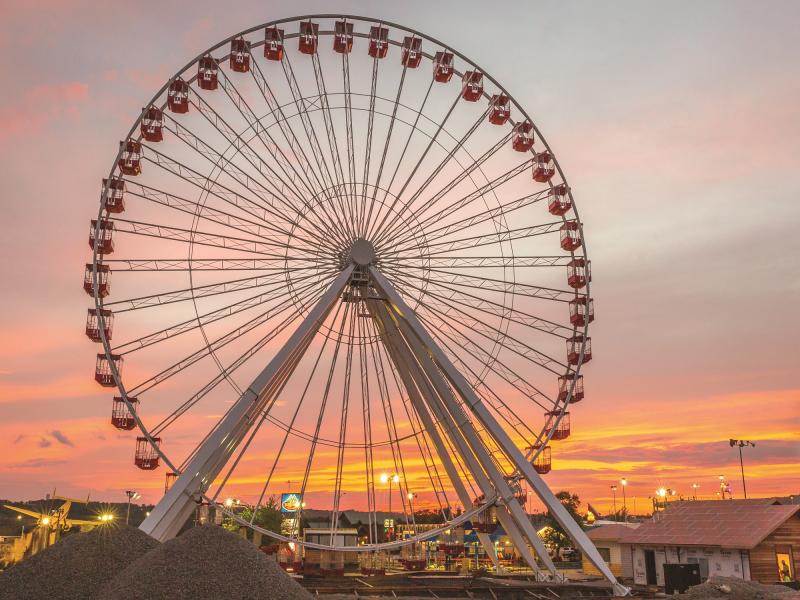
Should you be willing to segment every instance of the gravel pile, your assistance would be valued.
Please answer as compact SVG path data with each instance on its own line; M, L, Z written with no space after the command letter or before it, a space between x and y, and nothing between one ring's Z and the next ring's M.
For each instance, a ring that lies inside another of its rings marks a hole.
M70 535L36 555L19 563L0 574L0 600L86 600L93 597L101 586L124 569L133 561L160 545L157 541L136 528L125 526L109 526L99 526L89 532Z
M745 581L736 578L720 577L711 577L706 582L688 589L686 593L676 596L681 600L700 600L715 599L738 600L800 600L800 592L795 591L788 587L780 585L766 585L750 581Z
M192 528L179 537L166 542L136 561L104 586L96 596L97 600L214 600L225 599L248 600L311 600L312 596L250 542L217 526L210 525Z

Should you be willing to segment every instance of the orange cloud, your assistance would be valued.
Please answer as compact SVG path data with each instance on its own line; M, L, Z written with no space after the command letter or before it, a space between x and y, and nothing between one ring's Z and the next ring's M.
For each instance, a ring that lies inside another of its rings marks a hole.
M13 138L37 133L49 123L62 118L66 118L74 121L80 119L80 109L87 99L89 94L89 85L78 81L58 84L40 85L28 90L13 104L0 108L0 143Z

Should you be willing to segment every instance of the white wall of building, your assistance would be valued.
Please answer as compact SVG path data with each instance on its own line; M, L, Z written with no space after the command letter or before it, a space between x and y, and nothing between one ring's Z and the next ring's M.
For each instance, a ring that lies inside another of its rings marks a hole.
M733 550L716 548L632 546L633 572L634 583L641 585L647 585L645 555L645 550L653 550L655 554L657 585L664 586L664 564L685 563L708 561L708 577L719 576L740 578L750 580L749 556L747 551Z

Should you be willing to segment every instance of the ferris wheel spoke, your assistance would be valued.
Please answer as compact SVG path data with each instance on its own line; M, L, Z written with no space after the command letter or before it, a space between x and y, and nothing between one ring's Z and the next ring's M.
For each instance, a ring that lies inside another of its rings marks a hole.
M166 226L121 218L116 218L112 221L116 232L163 239L169 241L195 245L201 245L234 251L260 255L272 258L285 258L285 254L271 253L273 249L293 250L300 252L309 252L308 248L301 248L283 243L247 238L243 238L202 231ZM304 260L320 262L328 260L318 255L308 255L300 257Z
M193 406L214 389L223 381L230 378L235 372L270 342L287 329L290 324L295 321L295 315L293 314L285 318L269 332L217 374L157 425L154 429L154 435L159 435L165 431L167 427L184 414ZM295 415L307 392L322 353L329 337L325 337L320 354L309 377L304 393L296 410ZM291 427L286 430L287 437L291 431ZM234 383L235 389L240 389ZM338 307L334 319L338 314Z
M390 144L396 121L397 112L400 105L400 98L403 90L407 69L407 64L404 64L402 70L397 92L394 102L392 112L389 123L381 159L379 166L375 185L373 189L372 200L369 205L369 211L366 218L363 233L363 237L367 235L373 224L373 209L376 203L378 190L380 185ZM376 212L376 219L378 215Z
M468 368L479 385L484 385L490 389L485 382L486 375L482 376L473 369L469 368L454 350L462 347L476 363L510 385L531 401L546 411L551 410L557 403L546 394L506 364L499 356L495 356L485 349L486 341L476 341L470 337L466 331L462 331L457 323L438 314L434 315L426 311L420 318L433 331L436 338L463 365Z
M400 168L404 160L411 141L417 129L418 124L433 87L433 78L431 80L419 110L416 112L415 119L411 127L400 155L397 161L391 178L384 192L382 202L385 202L393 186ZM393 213L394 208L399 199L396 195L387 211L384 212L379 222L377 213L375 219L376 223L374 227L370 224L366 238L373 239L378 232L380 232L386 221Z
M413 194L411 194L400 210L400 215L410 209L415 202L444 169L484 121L488 115L489 109L487 108L459 140L453 148L449 150L445 156ZM489 150L480 157L473 160L472 164L467 167L462 167L461 171L457 176L450 178L448 182L443 189L437 192L418 209L413 210L415 214L424 214L427 206L433 205L447 193L468 177L499 149L503 147L510 138L510 133L502 138ZM390 239L397 231L396 224L384 233L384 237Z
M309 268L301 264L309 261L307 259L289 256L275 258L216 258L194 259L177 258L173 259L107 259L102 262L110 267L112 272L178 272L201 271L279 271L283 273L292 272Z
M297 186L296 181L300 180L312 197L315 193L298 175L292 164L266 128L262 125L229 79L225 78L223 87L231 100L237 106L244 105L248 110L252 122L241 108L239 112L256 134L272 160L281 170L282 174L277 172L272 166L261 158L260 154L231 127L214 109L199 97L200 104L192 103L231 146L236 148L252 167L271 185L272 189L260 185L265 191L284 200L294 213L299 214L303 212L302 207L307 208L307 214L316 215L310 208L305 195ZM340 235L332 227L333 222L328 219L316 219L314 224L322 230L332 235ZM288 193L296 197L298 202L289 202ZM249 190L250 186L244 185ZM315 236L319 242L319 236ZM232 93L237 94L235 98Z
M403 251L412 251L423 248L427 257L448 252L481 247L521 239L558 232L563 224L563 220L557 222L549 223L519 228L501 230L493 233L466 237L453 240L429 243L425 246L409 247ZM400 250L386 252L390 255Z
M461 209L491 193L520 174L529 171L530 161L526 160L485 184L472 191L466 195L457 199L429 216L422 218L423 214L433 207L427 207L414 216L418 221L420 228L424 229L433 226L439 226L425 232L431 237L443 237L455 231L462 231L473 225L502 218L509 213L529 205L543 198L550 190L543 190L506 203L498 202L498 206L482 211L477 214L463 218L456 222L444 225L452 215L457 215ZM398 236L392 243L392 247L407 245L409 240L409 235Z
M197 316L132 340L113 348L115 354L126 355L160 342L168 340L182 334L202 328L207 325L267 304L285 296L285 279L281 277L278 281L268 286L266 291L220 308ZM314 278L311 284L307 283L300 290L308 290L319 282L315 273L295 281L299 282ZM283 302L287 303L292 301L284 299Z
M140 184L134 181L126 180L126 195L134 196L193 216L210 223L218 224L235 231L249 235L254 235L262 239L268 238L271 232L275 233L276 229L262 222L245 218L183 198L156 188ZM296 234L295 238L313 247L317 243ZM279 229L276 233L283 234Z
M344 185L346 180L342 164L341 156L331 113L322 65L319 59L319 54L315 53L312 57L312 65L318 93L319 93L319 100L329 148L337 186Z
M393 202L389 212L393 210L398 199L403 197L405 191L421 165L422 165L430 150L436 142L439 135L458 104L461 97L459 92L445 116L440 122L435 133L431 137L420 157L398 192ZM385 232L378 228L375 232L375 239L374 243L379 244L383 239ZM408 202L405 202L402 207L397 214L403 214L408 207Z
M264 206L253 200L238 193L214 180L212 180L180 162L148 146L143 146L149 153L142 155L144 159L170 173L210 195L237 208L250 215L260 219L266 223L271 224L276 231L287 236L291 236L293 231L278 226L275 221L292 225L291 221L271 207Z
M328 373L325 388L322 395L320 410L316 423L314 434L305 468L300 491L300 498L304 496L308 483L320 435L320 431L330 395L332 383L342 344L342 336L351 308L349 304L347 304L343 313L337 339L335 343L330 367Z
M463 307L487 312L525 327L564 339L572 335L573 329L529 313L511 305L508 306L474 294L463 291L431 278L407 274L387 269L386 273L394 273L396 277L401 277L405 279L408 286L441 301L453 302ZM432 285L446 291L447 295L438 294L427 288L424 284ZM409 278L419 280L421 284L415 285L407 280ZM484 291L483 288L475 286L463 286Z
M423 435L423 428L418 415L413 409L409 407L409 403L399 380L395 365L387 353L386 345L383 343L378 346L378 352L385 357L384 363L388 364L398 395L402 400L402 405L418 449L436 501L440 510L444 515L444 507L450 505L445 488L427 435ZM376 333L381 334L375 327Z
M366 136L365 155L361 195L360 209L358 213L358 228L359 232L365 231L368 198L367 195L367 189L370 181L369 176L371 164L371 157L374 128L375 107L377 91L377 86L379 67L379 61L378 57L374 57L372 63L372 72L370 89L368 119Z
M256 317L216 339L202 348L190 354L129 390L129 395L140 396L145 392L160 384L221 348L235 341L241 336L268 321L289 310L289 305L285 304L281 307L268 309ZM302 303L289 313L294 321L300 315L302 310L306 310L319 296L325 286L317 286L302 296Z
M282 221L292 226L297 225L293 216L301 211L290 202L286 196L281 194L280 189L270 189L260 181L264 176L257 166L253 165L261 177L257 179L232 162L231 158L227 158L218 152L211 146L196 136L184 126L174 120L175 128L166 127L187 145L208 161L214 169L222 171L220 165L226 165L225 172L227 176L241 186L265 205L269 206L272 215L279 215ZM306 227L304 232L316 238L318 244L322 239L318 233ZM290 216L284 215L284 210L287 205L291 210ZM264 178L266 182L272 184L272 182ZM322 225L323 230L328 226Z
M566 365L547 355L510 335L507 331L501 330L466 311L453 301L440 298L426 302L418 298L417 300L420 306L432 311L440 311L449 318L456 320L461 326L477 333L493 343L497 343L509 351L557 375L558 371L554 370L553 366L560 366L562 372L566 369Z
M131 311L161 306L169 304L258 288L277 281L285 281L285 273L282 271L276 274L268 275L259 275L233 279L209 284L172 290L110 302L104 302L104 307L113 310L115 315ZM318 268L316 266L309 266L302 269Z
M229 98L236 107L267 150L279 166L288 163L294 174L298 173L288 160L280 147L240 93L231 79L225 76L223 86ZM255 82L267 104L273 113L277 110L280 116L277 121L282 132L300 165L310 165L302 145L298 143L293 130L287 120L287 116L275 98L265 79L258 63L251 54L251 63L255 68L250 70ZM340 242L345 243L347 227L338 216L334 210L331 215L324 203L320 203L320 209L325 215L325 219L316 219L319 225L326 229L333 228L333 233ZM297 189L297 196L307 213L317 216L302 193ZM313 186L310 181L303 180L304 186L312 197L316 195L313 191ZM314 174L321 191L325 188L312 168L308 168L310 172ZM287 173L288 179L293 179L283 167L284 173ZM269 143L265 140L264 135L269 139ZM299 208L295 207L296 212L300 212ZM299 111L300 106L295 103ZM303 116L309 117L301 114L301 121Z

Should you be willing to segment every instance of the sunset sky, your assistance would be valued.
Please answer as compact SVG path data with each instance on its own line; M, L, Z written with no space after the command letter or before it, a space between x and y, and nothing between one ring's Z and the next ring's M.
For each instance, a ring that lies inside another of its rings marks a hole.
M585 372L587 398L572 410L573 436L559 444L547 481L554 490L569 489L600 509L612 507L610 486L626 476L629 507L645 511L656 487L666 486L688 495L695 482L702 497L714 497L720 473L731 480L735 497L742 495L737 451L728 445L729 437L754 440L757 447L744 450L749 495L800 494L800 235L800 80L798 73L800 6L795 2L504 2L311 2L180 2L10 1L0 4L0 254L0 498L36 499L56 488L59 494L123 502L125 489L139 489L147 501L157 502L163 489L163 470L149 474L133 467L131 439L108 425L108 391L97 387L92 377L96 349L82 334L88 300L81 287L84 264L90 260L86 239L89 220L96 214L100 179L106 175L120 140L154 92L189 59L230 34L282 16L333 11L384 18L417 29L458 49L491 72L536 119L557 155L579 204L591 257L597 318L592 329L594 359Z

